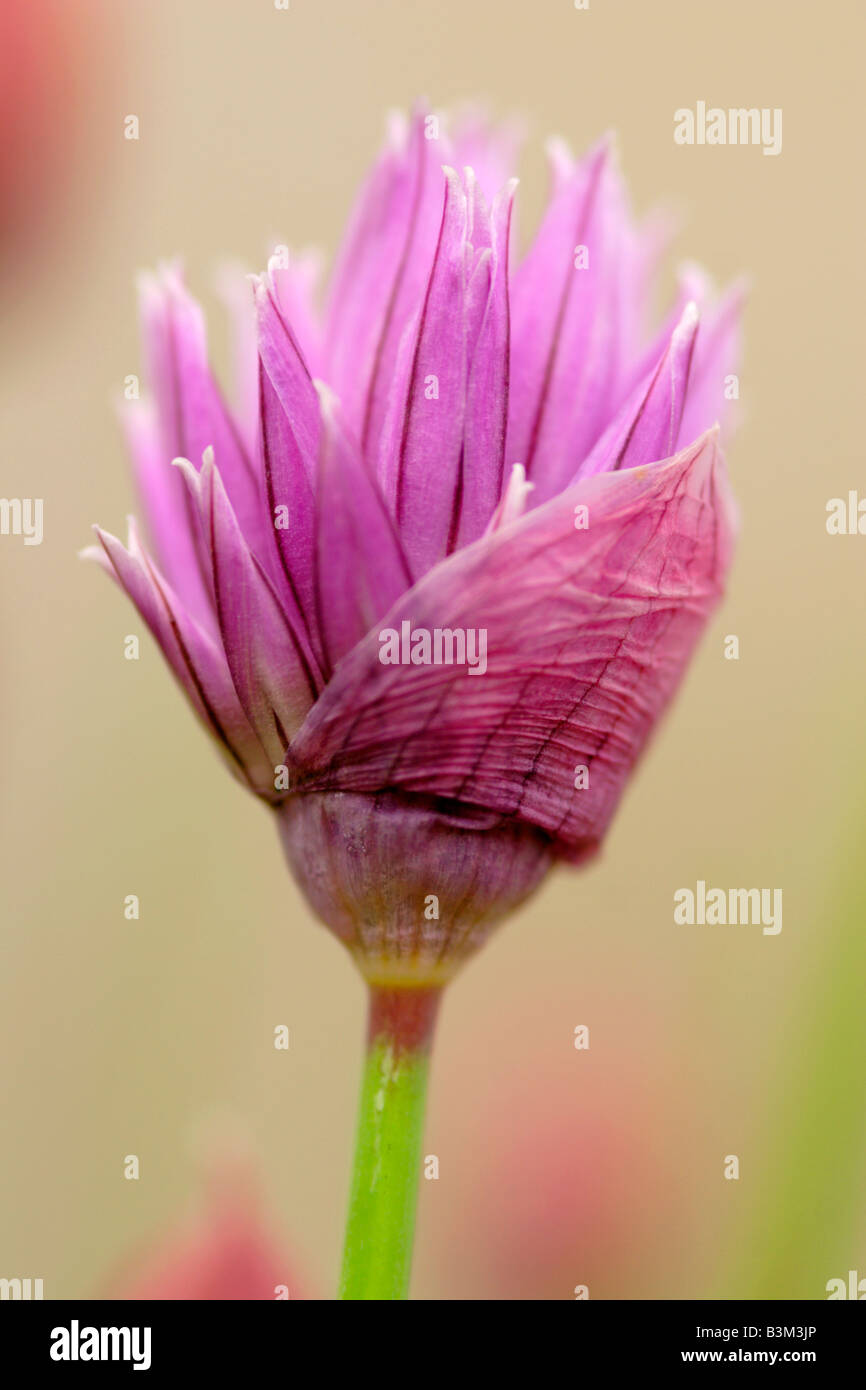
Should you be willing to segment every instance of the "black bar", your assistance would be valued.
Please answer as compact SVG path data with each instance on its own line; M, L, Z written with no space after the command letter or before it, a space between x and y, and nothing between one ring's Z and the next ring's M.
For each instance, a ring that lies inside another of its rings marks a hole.
M415 1339L426 1374L441 1355L445 1371L483 1356L489 1373L491 1364L520 1345L551 1368L549 1354L561 1333L573 1372L593 1368L594 1378L623 1370L666 1370L716 1364L733 1371L742 1366L807 1366L823 1375L840 1370L861 1377L865 1324L859 1312L834 1301L752 1301L717 1303L702 1301L578 1302L544 1325L510 1314L499 1335L476 1303L464 1303L464 1316L472 1319L458 1345L449 1339L449 1324L433 1311L410 1305L395 1314L355 1313L309 1303L229 1303L81 1301L4 1302L0 1310L4 1365L16 1364L19 1380L32 1371L57 1377L83 1374L91 1378L103 1371L132 1374L137 1360L141 1376L190 1369L203 1373L250 1375L253 1370L284 1368L287 1383L310 1380L309 1358L332 1379L337 1367L357 1359L359 1372L391 1375L399 1361L405 1366L406 1337ZM401 1341L381 1340L397 1331ZM87 1359L92 1349L106 1359ZM309 1341L322 1329L325 1339ZM393 1358L390 1374L382 1364Z

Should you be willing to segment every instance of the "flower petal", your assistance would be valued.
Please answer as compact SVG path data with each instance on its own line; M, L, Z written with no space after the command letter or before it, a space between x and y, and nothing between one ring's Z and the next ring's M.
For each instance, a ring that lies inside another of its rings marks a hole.
M689 391L681 424L680 436L683 441L691 440L717 422L727 425L732 411L732 397L729 391L729 377L739 371L740 353L740 323L746 291L744 283L736 283L705 316L696 345L690 380Z
M223 262L217 270L216 289L228 316L231 359L231 371L229 381L229 400L246 450L250 458L256 459L258 455L259 424L258 415L258 358L254 301L248 271L237 262Z
M473 170L484 197L491 202L510 178L517 163L520 147L523 143L524 131L519 121L499 123L492 122L482 107L470 107L458 113L451 132L455 166L462 169L468 166Z
M342 422L336 397L320 384L323 423L316 505L316 590L319 628L330 672L411 585L409 567L392 520L370 468Z
M291 607L296 608L302 620L308 644L321 661L322 653L316 613L315 590L315 494L297 436L267 373L262 366L260 381L264 477L270 512L274 523L274 542L278 552L283 581L277 586Z
M417 331L413 364L408 383L400 445L394 464L395 475L384 480L385 495L393 504L400 533L414 576L419 576L446 555L457 529L459 501L458 487L465 408L467 334L466 310L468 206L466 193L456 172L446 169L446 189L439 240Z
M298 463L305 469L310 485L314 487L319 435L319 412L317 395L309 369L291 326L283 315L276 298L276 290L269 275L254 280L260 359L287 419L289 432L285 442L292 449L291 477L296 476ZM285 491L279 487L279 455L273 454L271 460L278 496L290 499L291 476Z
M441 221L443 185L441 166L450 146L439 138L424 109L417 109L408 128L393 122L387 147L361 193L334 272L326 317L324 373L342 401L346 419L358 436L367 458L375 463L379 459L381 437L388 414L395 367L405 326L418 310L424 296Z
M134 477L143 506L147 530L159 566L189 612L206 631L214 636L216 628L209 574L200 546L197 526L182 480L164 452L154 403L150 399L123 401L119 416L131 457Z
M284 319L289 324L312 374L318 375L322 368L322 331L315 303L316 291L322 268L322 258L317 250L309 250L296 254L290 253L288 264L284 265L273 257L269 263L269 273L274 290L277 304Z
M479 330L469 348L469 366L460 485L460 518L457 540L458 548L470 543L483 533L502 495L504 476L505 442L508 408L508 372L510 327L508 289L508 256L511 216L516 181L512 181L495 201L489 225L491 245L487 289ZM476 269L469 287L470 295L478 273ZM467 317L471 323L475 315L470 307ZM473 230L473 240L477 243L477 232Z
M689 302L659 361L646 381L641 384L606 431L578 472L577 477L590 477L597 473L635 467L671 457L676 448L687 391L699 319L696 305Z
M498 530L519 519L525 513L534 485L526 480L525 471L522 464L514 464L501 500L494 513L487 529L488 533Z
M621 230L619 206L606 142L563 177L533 244L514 276L511 301L511 364L506 466L521 462L536 487L535 502L542 503L564 487L604 426L617 365L617 317L611 302Z
M199 474L185 461L180 461L185 479L198 506L210 552L217 617L228 664L241 705L274 766L282 761L287 745L314 701L323 682L312 653L306 645L298 612L287 611L263 569L247 547L210 450L207 451Z
M262 483L208 364L204 318L200 307L186 291L177 268L163 267L159 276L141 277L141 306L149 368L154 386L163 457L167 463L176 456L187 457L197 468L206 448L213 447L233 507L250 546L268 564L273 553Z
M168 664L203 724L218 742L238 778L267 799L276 801L273 765L257 737L239 701L223 651L197 624L146 554L137 535L134 521L130 519L128 547L100 528L94 528L113 574L136 606L162 650Z
M306 640L320 664L324 659L315 610L315 493L320 434L319 399L307 364L292 328L280 309L272 272L254 282L259 336L263 476L281 574L274 577L289 609L296 608L302 616Z

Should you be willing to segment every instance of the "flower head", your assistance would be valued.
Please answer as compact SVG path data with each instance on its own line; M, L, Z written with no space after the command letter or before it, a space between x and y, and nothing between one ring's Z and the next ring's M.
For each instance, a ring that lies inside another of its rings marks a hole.
M395 121L353 213L321 316L314 302L315 261L277 253L253 286L255 345L240 308L241 353L236 405L229 408L208 366L203 318L174 266L141 283L150 403L132 403L126 426L148 523L150 549L131 523L128 545L99 530L103 560L134 600L199 715L244 783L278 809L287 853L322 916L351 946L369 974L440 967L477 945L492 920L530 891L556 857L579 863L598 848L631 770L677 683L722 586L731 548L731 510L715 424L723 412L725 376L733 370L740 296L713 301L695 270L684 274L679 300L659 333L646 335L647 303L660 246L658 230L634 225L609 140L577 162L558 144L551 149L552 191L540 228L522 261L513 256L509 138L473 119L449 142L421 111L408 123ZM441 915L423 916L426 897L446 898Z

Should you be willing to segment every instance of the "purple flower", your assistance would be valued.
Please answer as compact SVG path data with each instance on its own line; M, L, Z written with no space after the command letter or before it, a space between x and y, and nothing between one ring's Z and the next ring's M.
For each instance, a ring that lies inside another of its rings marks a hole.
M126 424L151 540L147 549L131 523L128 545L99 530L100 556L134 601L199 715L244 783L278 809L288 857L317 909L375 977L449 970L558 858L580 862L599 846L634 763L674 690L722 586L731 551L731 508L716 426L735 361L740 294L713 301L695 270L684 274L678 301L660 332L646 335L648 296L663 241L655 224L636 227L608 141L577 162L556 145L549 205L529 250L518 264L512 249L511 137L474 121L449 142L423 113L393 127L355 207L321 316L314 302L315 262L277 256L253 285L256 334L239 304L237 402L228 406L208 366L203 316L172 266L141 283L145 346L152 401L130 403Z

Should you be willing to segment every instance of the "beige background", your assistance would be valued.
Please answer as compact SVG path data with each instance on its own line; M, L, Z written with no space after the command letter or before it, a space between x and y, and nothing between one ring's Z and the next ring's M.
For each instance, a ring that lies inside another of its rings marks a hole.
M863 379L862 6L801 0L594 0L586 13L566 1L295 0L286 14L266 0L157 0L92 7L93 38L74 109L58 108L54 129L73 177L48 208L44 238L6 277L0 386L3 495L45 498L45 544L0 538L3 925L0 937L0 1275L43 1276L48 1297L93 1294L115 1261L181 1215L197 1186L189 1136L211 1109L231 1110L258 1150L265 1202L312 1291L330 1294L335 1280L354 1116L364 996L348 958L309 917L284 869L273 827L225 774L146 638L139 664L122 659L123 636L142 627L104 577L75 559L95 520L118 532L134 501L112 407L125 375L140 370L133 286L136 270L179 251L210 315L217 360L226 353L212 276L225 255L259 268L273 239L334 250L353 192L380 140L384 112L425 93L437 107L480 96L530 127L520 170L523 232L536 223L544 191L543 138L558 132L579 149L613 126L638 209L661 199L683 213L677 250L725 280L745 270L753 279L742 380L743 426L728 454L744 525L728 600L708 633L679 702L629 792L600 863L581 875L560 873L469 969L445 1004L425 1151L439 1154L442 1178L423 1187L416 1296L507 1294L514 1261L532 1260L507 1238L516 1208L543 1189L553 1136L528 1145L538 1095L620 1145L622 1193L596 1194L572 1261L532 1286L548 1297L589 1280L596 1296L711 1296L772 1146L767 1132L786 1067L824 959L823 923L851 843L850 815L862 797L865 538L829 538L823 525L826 499L865 485L860 424ZM718 884L783 887L784 931L674 928L671 893L701 877ZM753 148L679 148L672 142L673 110L696 103L784 108L784 147L778 159ZM491 1095L512 1088L512 1127L482 1123ZM866 1266L861 1221L839 1258ZM721 1181L722 1156L742 1155L741 1184ZM818 1295L834 1269L807 1269L800 1282ZM591 1054L573 1052L573 1026L591 1024ZM141 895L141 922L123 921L123 896ZM273 1051L274 1024L291 1026L291 1052ZM123 1181L123 1155L141 1156L141 1181ZM740 662L722 660L726 633L740 636ZM122 140L126 114L140 116L140 142Z

